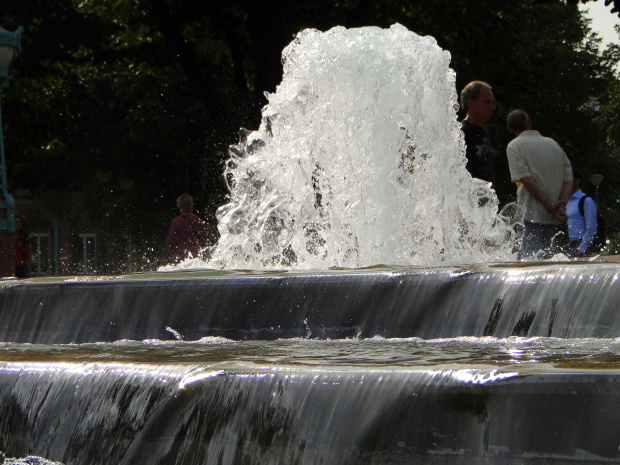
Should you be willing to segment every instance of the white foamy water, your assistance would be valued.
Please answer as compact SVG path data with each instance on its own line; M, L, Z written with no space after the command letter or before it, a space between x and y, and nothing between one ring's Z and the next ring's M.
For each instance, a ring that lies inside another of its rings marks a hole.
M397 24L388 29L369 27L356 29L334 28L325 33L311 29L301 31L283 53L284 79L263 109L260 129L244 133L239 144L232 147L225 175L230 189L230 202L218 209L220 239L208 266L259 269L291 267L298 269L321 269L331 267L362 267L380 264L425 266L513 260L511 231L497 214L498 200L488 183L472 178L465 168L464 142L456 116L458 106L454 72L449 68L450 54L439 47L433 37L422 37Z

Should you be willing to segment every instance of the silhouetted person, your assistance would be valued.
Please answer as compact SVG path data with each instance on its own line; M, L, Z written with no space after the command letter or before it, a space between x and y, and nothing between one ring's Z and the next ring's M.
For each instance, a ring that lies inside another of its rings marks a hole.
M524 209L524 233L520 250L520 258L528 258L542 250L546 254L560 252L558 247L568 242L566 223L568 219L565 208L572 192L573 181L571 164L561 147L552 139L541 135L538 131L532 130L531 120L523 110L514 110L508 116L507 121L508 131L517 137L507 145L507 154L512 182L517 183L517 192L518 202Z
M472 81L461 91L461 105L466 113L466 117L462 122L462 129L466 145L467 169L473 177L493 183L495 174L494 165L494 150L487 130L485 126L492 116L495 109L495 102L491 86L483 81Z
M31 250L29 240L29 235L24 224L23 218L19 216L15 216L15 276L18 278L28 278L32 276L31 263Z
M193 209L193 199L189 194L183 193L177 199L177 206L181 214L172 220L167 237L167 241L172 247L172 259L175 264L187 258L197 258L201 257L201 251L208 245L208 240L203 221L199 217L192 213Z

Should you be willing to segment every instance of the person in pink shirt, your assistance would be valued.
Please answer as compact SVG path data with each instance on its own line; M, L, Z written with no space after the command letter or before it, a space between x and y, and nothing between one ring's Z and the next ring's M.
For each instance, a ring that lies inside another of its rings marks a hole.
M172 246L172 262L178 263L188 258L203 258L203 252L208 244L208 239L205 227L203 221L193 213L193 198L188 193L183 193L177 199L177 206L181 214L171 221L167 237L167 242Z

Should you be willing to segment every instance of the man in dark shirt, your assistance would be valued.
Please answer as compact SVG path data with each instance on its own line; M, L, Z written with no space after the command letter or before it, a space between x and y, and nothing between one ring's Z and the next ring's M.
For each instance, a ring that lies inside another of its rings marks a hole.
M174 263L178 263L183 260L188 258L203 258L201 253L207 245L208 241L207 234L203 222L199 217L192 213L193 207L193 199L189 194L183 193L177 199L177 205L181 214L172 220L167 237L167 241L172 247L172 259Z
M494 151L485 125L491 118L495 109L495 102L491 86L483 81L472 81L461 91L461 104L466 113L466 117L462 123L462 129L465 138L467 163L466 167L472 176L493 183L494 179Z

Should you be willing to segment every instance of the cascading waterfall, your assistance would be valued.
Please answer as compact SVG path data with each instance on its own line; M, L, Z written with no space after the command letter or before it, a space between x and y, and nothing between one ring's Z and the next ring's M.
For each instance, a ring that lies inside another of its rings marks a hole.
M620 462L620 269L614 262L514 263L511 255L513 232L506 219L497 214L497 199L487 183L474 179L466 172L462 137L455 116L456 97L448 53L439 49L433 38L419 36L396 24L388 30L373 28L302 31L284 53L284 80L265 108L259 131L243 133L240 143L232 148L225 175L230 187L230 202L218 211L221 239L208 263L191 260L155 273L93 278L48 278L0 281L0 451L7 455L6 464L206 464L426 464L599 464Z

